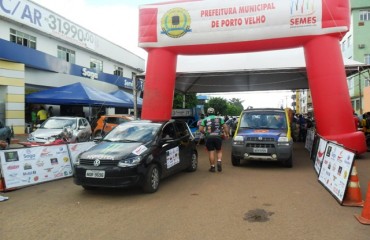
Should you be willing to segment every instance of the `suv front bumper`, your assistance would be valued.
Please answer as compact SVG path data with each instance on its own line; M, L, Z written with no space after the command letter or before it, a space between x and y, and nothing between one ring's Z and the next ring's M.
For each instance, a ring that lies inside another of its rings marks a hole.
M247 142L242 145L240 144L232 144L232 156L239 159L251 160L264 161L282 161L290 159L292 156L292 142L281 144L276 142L272 142L265 144L261 147L257 147L259 143L257 142Z

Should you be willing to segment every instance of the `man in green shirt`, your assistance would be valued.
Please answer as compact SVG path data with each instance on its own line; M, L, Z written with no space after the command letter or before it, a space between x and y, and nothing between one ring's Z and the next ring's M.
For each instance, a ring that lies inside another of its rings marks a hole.
M215 172L215 150L217 153L217 169L220 173L222 170L222 134L224 133L227 140L229 136L229 131L228 127L225 123L223 118L215 115L215 110L212 108L208 108L207 111L208 117L203 120L200 125L199 130L200 132L205 134L205 146L208 151L209 155L209 161L211 166L209 170L211 172Z

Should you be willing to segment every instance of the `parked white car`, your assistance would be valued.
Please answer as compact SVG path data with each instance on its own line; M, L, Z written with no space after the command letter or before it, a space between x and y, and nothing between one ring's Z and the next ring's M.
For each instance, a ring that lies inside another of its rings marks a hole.
M47 143L53 141L58 135L67 130L70 134L69 138L69 142L79 142L90 141L92 132L89 122L85 118L81 117L49 117L45 122L38 126L37 130L36 130L29 135L28 141L32 142L41 143Z

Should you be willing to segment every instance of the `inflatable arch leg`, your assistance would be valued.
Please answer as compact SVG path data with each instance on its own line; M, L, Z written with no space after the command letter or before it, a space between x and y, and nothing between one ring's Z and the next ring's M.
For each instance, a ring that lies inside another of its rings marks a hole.
M153 49L148 52L148 59L145 83L144 88L144 100L145 104L143 104L141 118L151 120L166 120L171 119L173 98L174 94L176 75L177 55L165 49L158 49Z
M309 82L314 110L316 124L318 133L329 140L336 141L341 144L360 153L366 152L366 147L364 133L355 130L353 119L353 111L350 100L342 56L338 38L326 35L327 36L317 36L304 45L306 63Z

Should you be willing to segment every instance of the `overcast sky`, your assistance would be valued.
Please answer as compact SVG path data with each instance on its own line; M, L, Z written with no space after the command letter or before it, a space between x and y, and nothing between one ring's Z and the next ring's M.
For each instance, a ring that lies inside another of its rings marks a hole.
M166 1L140 0L31 0L34 2L76 23L89 30L114 43L140 56L147 60L147 55L146 51L138 47L138 11L140 5L162 2ZM272 92L266 93L252 92L220 94L212 94L211 96L223 97L227 99L236 98L242 98L244 107L252 106L255 107L276 107L290 105L292 92L288 91Z

